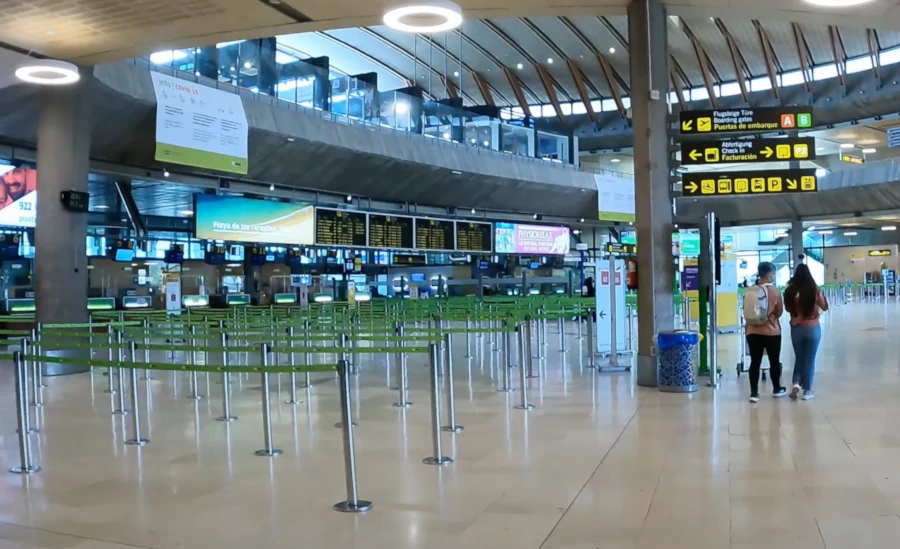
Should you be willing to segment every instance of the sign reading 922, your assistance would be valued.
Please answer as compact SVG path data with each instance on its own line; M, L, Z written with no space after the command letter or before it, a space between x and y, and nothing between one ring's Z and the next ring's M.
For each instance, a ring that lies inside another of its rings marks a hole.
M697 134L793 130L809 129L813 127L813 109L809 107L765 107L761 108L743 108L723 110L711 110L681 111L680 116L680 134Z

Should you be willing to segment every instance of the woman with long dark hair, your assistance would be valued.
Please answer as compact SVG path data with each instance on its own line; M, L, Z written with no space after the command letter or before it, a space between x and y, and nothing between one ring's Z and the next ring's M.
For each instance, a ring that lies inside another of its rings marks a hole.
M795 356L795 363L793 375L793 387L789 397L796 400L802 388L803 392L803 400L810 400L816 397L813 388L816 354L821 338L819 319L821 313L828 310L828 303L815 282L807 265L801 264L797 266L784 295L785 308L790 314L791 338Z

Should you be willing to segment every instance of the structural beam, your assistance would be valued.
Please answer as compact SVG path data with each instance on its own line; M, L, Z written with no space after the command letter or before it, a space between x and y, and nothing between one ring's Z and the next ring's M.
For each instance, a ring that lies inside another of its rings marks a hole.
M834 64L835 63L839 80L842 87L846 86L845 76L846 70L846 55L840 42L839 32L835 26L829 24L828 28L830 41Z
M586 109L586 112L591 122L596 124L597 120L596 114L593 109L591 103L583 72L576 62L571 59L566 59L567 65L574 80L579 94Z
M550 101L554 108L557 118L562 125L567 125L567 120L561 108L561 104L554 89L552 78L544 67L538 63L534 65Z
M518 76L513 70L505 66L503 69L515 96L519 104L523 111L525 116L531 116L530 107L522 88L521 81Z
M727 43L734 68L737 82L738 82L742 98L745 102L749 102L749 95L747 85L747 79L752 77L738 46L732 35L725 25L720 19L716 19L716 23Z
M473 71L472 75L478 89L486 105L495 106L494 99L488 84L482 75L478 72Z
M811 83L813 79L811 71L811 63L808 49L805 37L802 32L800 25L796 23L791 23L795 41L796 47L804 80L804 85L807 92L811 94Z
M686 24L682 21L680 26L687 37L691 42L693 48L699 65L706 89L708 93L710 103L714 108L718 108L718 99L715 93L715 84L712 73L712 64L705 50L700 42Z
M621 116L626 117L627 115L627 111L624 106L621 93L618 87L618 83L614 75L614 72L609 62L603 54L598 52L596 56L600 64L603 73Z
M496 56L479 43L461 31L462 27L459 28L459 36L468 45L495 64L497 68L505 71L506 67ZM531 96L537 104L540 102L538 95L531 90L526 85L522 84L523 90ZM497 96L504 97L498 91ZM503 98L507 103L511 104L513 103Z
M873 29L867 29L867 39L869 48L869 52L872 59L872 63L873 71L877 79L880 78L880 70L881 66L880 61L878 39L877 31Z
M681 110L683 111L687 110L687 107L684 95L684 90L679 75L677 75L673 68L670 66L669 72L672 85L675 90L679 105Z
M774 52L767 34L761 23L757 20L752 20L756 29L771 85L772 92L775 98L780 98L779 84L778 83Z

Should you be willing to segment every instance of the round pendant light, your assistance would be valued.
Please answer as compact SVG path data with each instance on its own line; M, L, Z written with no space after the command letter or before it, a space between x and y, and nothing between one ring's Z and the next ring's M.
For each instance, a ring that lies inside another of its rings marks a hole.
M15 76L20 80L31 84L56 86L73 84L80 80L80 75L77 66L66 61L47 59L30 59L18 67L15 72Z
M463 20L461 6L449 0L408 0L393 3L386 8L383 18L385 25L396 30L413 33L432 33L450 30L456 28L461 25Z

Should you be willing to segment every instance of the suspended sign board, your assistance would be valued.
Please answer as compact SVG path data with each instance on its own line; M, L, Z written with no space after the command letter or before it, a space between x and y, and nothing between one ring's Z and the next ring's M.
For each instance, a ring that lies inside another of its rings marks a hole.
M745 132L808 129L813 127L812 107L770 107L766 108L719 110L681 111L680 116L680 129L682 134L695 134L729 132Z
M716 141L681 142L681 165L736 163L777 162L795 160L812 160L816 158L814 138L792 138L788 139L748 139Z
M888 147L891 148L900 147L900 126L895 127L887 129Z
M611 254L618 255L637 255L637 246L633 245L617 243L607 243L606 247L606 251Z
M713 173L683 173L683 196L706 196L751 195L817 192L817 186L816 169L795 169L791 170L744 171L717 174Z
M868 256L873 257L884 257L893 255L891 249L877 249L868 251Z
M865 163L865 159L863 157L847 154L841 154L841 161L847 163L851 163L860 165Z

